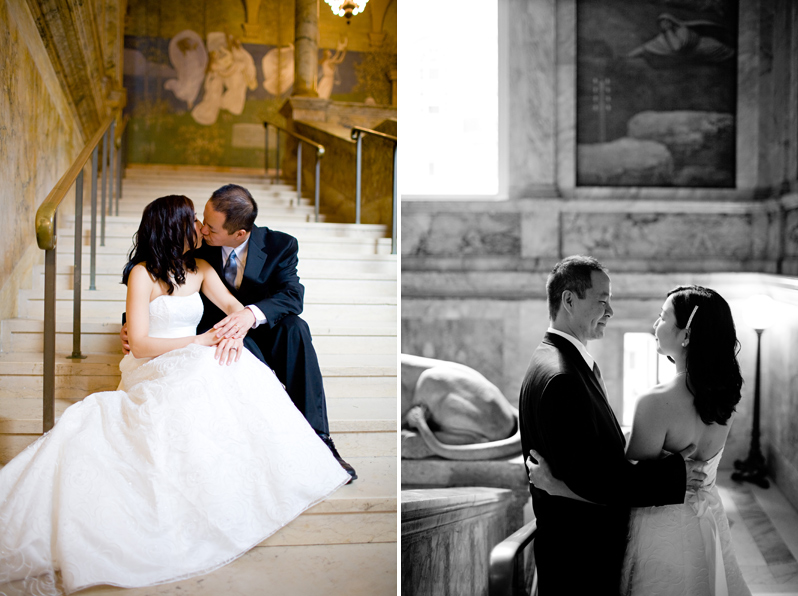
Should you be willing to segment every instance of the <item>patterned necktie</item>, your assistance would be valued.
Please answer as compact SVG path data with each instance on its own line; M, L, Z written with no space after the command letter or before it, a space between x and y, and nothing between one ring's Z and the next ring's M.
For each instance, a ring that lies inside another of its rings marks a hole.
M230 287L234 288L236 287L237 267L236 255L235 251L232 251L225 266L224 271L224 275L225 279Z

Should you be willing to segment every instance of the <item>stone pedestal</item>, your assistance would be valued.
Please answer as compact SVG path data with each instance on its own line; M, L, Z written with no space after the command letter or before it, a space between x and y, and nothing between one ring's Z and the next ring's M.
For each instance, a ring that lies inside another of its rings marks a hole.
M293 95L304 97L317 97L318 51L319 28L318 23L318 0L296 0L295 7L295 74Z
M507 517L511 533L532 519L531 504L528 509L529 513L526 520L524 510L531 498L529 493L527 477L521 455L506 459L483 461L455 461L433 458L418 460L402 460L402 489L413 489L443 487L487 487L507 489L509 491Z
M438 595L443 596L461 594L488 595L488 589L490 552L495 545L512 533L507 523L507 511L512 499L511 491L483 487L437 489L403 490L401 496L402 503L401 582L403 595Z

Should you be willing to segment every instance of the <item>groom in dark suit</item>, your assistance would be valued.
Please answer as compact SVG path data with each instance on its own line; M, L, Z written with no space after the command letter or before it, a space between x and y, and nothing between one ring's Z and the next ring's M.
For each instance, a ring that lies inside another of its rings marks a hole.
M553 476L565 482L572 491L589 502L553 496L529 484L538 527L534 547L541 596L564 594L618 595L631 506L652 506L682 503L688 483L698 483L703 476L701 463L685 462L681 453L663 459L633 464L625 459L625 439L609 403L598 366L585 348L588 340L601 339L612 315L610 281L605 268L592 257L571 256L554 266L547 282L547 293L550 327L534 354L522 385L519 406L523 454L528 455L533 448L548 462Z
M217 189L206 204L202 228L203 244L195 255L211 264L231 291L246 308L227 316L202 295L205 311L197 333L216 327L220 335L229 334L238 329L248 329L244 342L245 346L275 371L292 400L353 480L357 478L354 468L342 459L330 438L323 381L308 324L298 316L303 310L304 287L300 284L297 272L298 256L298 241L288 234L254 225L257 214L257 205L248 191L241 186L230 184Z

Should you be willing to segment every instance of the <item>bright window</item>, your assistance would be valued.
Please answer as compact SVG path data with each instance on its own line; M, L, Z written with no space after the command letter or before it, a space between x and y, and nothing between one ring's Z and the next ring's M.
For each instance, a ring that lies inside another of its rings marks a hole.
M417 12L404 10L405 26L401 26L400 70L403 76L399 89L401 112L399 123L402 142L400 148L401 198L459 198L496 196L499 192L499 1L461 0L455 3L438 1L419 4Z
M624 338L623 396L623 407L622 426L632 426L635 407L640 396L654 386L671 379L676 373L675 365L664 356L658 353L656 349L656 341L651 333L625 333Z

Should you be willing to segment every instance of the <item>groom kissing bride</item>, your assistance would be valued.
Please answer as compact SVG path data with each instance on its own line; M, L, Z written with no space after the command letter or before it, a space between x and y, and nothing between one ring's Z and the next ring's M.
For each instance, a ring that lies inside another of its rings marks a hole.
M750 595L732 551L728 522L714 482L743 381L736 358L737 340L729 306L717 292L698 286L680 286L669 293L653 326L658 351L676 363L677 376L649 390L639 399L628 444L609 404L600 370L585 346L589 340L601 339L612 315L610 278L606 269L593 257L571 256L556 264L546 283L550 325L529 366L521 390L519 406L523 451L526 456L537 529L534 547L541 596L556 594L707 595L735 594Z

